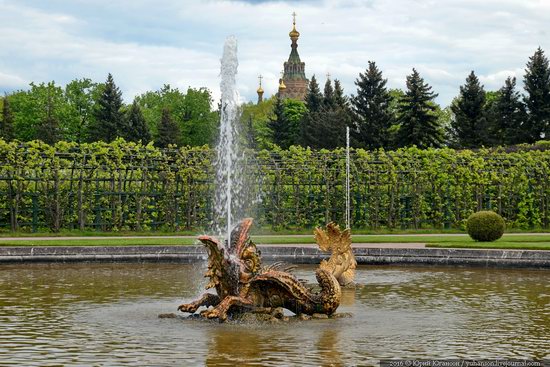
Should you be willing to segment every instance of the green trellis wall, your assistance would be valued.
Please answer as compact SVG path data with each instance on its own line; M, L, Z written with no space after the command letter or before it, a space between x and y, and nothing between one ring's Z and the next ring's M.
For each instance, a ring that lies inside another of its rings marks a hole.
M72 229L109 231L114 230L160 230L207 229L213 223L213 199L214 195L213 152L206 147L163 150L118 140L110 144L101 143L77 144L61 142L52 147L37 141L23 144L0 141L0 225L5 230L32 231ZM351 188L351 219L353 228L460 228L471 213L481 209L491 209L504 216L509 226L519 228L548 228L550 224L550 150L525 150L509 153L499 150L459 151L448 149L427 149L408 148L389 152L356 150L352 151ZM344 216L345 155L343 150L329 151L313 151L298 147L287 150L247 152L244 174L248 179L251 197L260 198L259 202L251 199L247 215L254 216L258 225L274 228L309 228L334 220L343 224Z

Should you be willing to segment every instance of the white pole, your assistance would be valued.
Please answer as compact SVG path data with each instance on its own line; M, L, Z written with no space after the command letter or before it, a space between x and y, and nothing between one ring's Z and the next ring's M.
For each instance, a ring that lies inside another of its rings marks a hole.
M350 138L349 125L346 129L346 214L345 219L346 217L346 228L350 228Z

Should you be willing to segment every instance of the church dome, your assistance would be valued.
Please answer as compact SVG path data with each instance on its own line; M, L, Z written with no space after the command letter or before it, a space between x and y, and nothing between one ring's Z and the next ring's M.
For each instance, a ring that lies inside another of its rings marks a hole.
M299 38L300 34L296 29L295 24L293 24L293 28L289 33L289 35L292 40L296 39L297 40Z

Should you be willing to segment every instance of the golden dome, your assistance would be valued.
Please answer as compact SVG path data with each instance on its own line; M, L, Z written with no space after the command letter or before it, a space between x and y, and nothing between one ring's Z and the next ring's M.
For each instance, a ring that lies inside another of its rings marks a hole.
M297 39L299 38L300 34L296 29L295 24L293 24L293 28L289 33L289 37L292 39L296 38Z
M294 41L298 39L300 35L300 34L296 29L295 24L296 26L296 14L294 11L292 15L293 17L293 28L289 33L290 38Z
M264 93L264 91L262 87L261 88L261 84L257 90L257 93L261 94L259 93Z
M283 90L287 88L285 84L284 83L283 79L282 78L280 79L279 90Z

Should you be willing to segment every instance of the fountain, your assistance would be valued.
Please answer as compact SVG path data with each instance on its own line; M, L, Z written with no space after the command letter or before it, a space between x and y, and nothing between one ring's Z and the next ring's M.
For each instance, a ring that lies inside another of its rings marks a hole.
M241 221L231 230L233 218L238 211L238 205L234 207L234 198L241 198L244 186L239 165L238 136L235 124L238 119L236 80L238 62L237 57L237 40L230 36L225 43L221 66L222 115L216 165L217 169L216 218L225 220L226 231L223 237L219 219L218 233L222 240L209 236L200 236L199 240L206 246L208 253L208 270L205 276L211 279L206 288L215 288L216 294L206 293L199 299L193 302L180 305L177 310L193 314L202 306L208 307L199 314L207 318L216 318L223 322L230 316L235 317L249 311L258 314L283 316L282 308L288 309L298 315L312 315L317 314L332 315L340 305L341 293L340 285L348 286L352 284L356 265L351 248L351 238L349 230L341 232L338 226L332 223L327 226L327 232L318 228L314 234L322 251L332 251L333 255L328 261L323 261L315 273L320 290L316 291L304 284L290 272L291 268L279 263L262 267L260 253L248 234L253 221L250 217Z
M208 253L208 270L206 274L210 281L206 288L215 288L217 294L205 293L199 300L178 306L178 311L194 313L202 306L211 307L202 311L199 315L208 318L216 318L224 322L230 315L234 317L248 311L261 314L284 316L279 308L286 308L298 315L310 315L319 314L332 315L340 305L341 292L340 285L330 270L321 268L316 271L316 276L320 291L316 292L304 284L290 272L290 268L280 263L275 263L262 268L260 253L255 245L250 239L248 234L253 219L247 218L237 224L231 234L231 242L223 244L215 238L210 236L200 236L199 240L206 246Z

